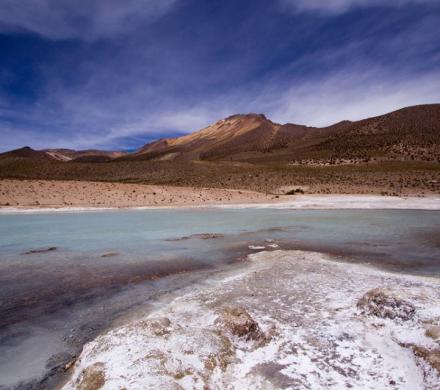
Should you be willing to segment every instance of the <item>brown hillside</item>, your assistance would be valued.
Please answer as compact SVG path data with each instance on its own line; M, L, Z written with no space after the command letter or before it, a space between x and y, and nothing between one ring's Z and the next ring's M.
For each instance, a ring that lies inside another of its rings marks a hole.
M41 160L39 159L49 160L54 159L44 151L38 151L26 146L26 147L21 148L10 151L3 153L0 154L0 159L20 159L24 158L29 159L34 159Z
M325 128L315 128L290 124L281 125L268 120L265 116L254 114L232 116L194 133L178 138L162 139L146 145L137 151L120 157L117 152L56 150L36 151L30 148L24 148L0 154L0 178L78 180L127 182L189 186L246 189L276 193L280 187L300 185L311 193L374 193L393 194L400 191L407 194L440 193L440 104L405 108L389 114L354 122L345 121Z
M332 126L328 139L316 146L313 150L330 152L334 157L343 158L382 156L394 158L407 158L426 161L440 161L440 104L433 104L406 108L384 115L355 122L340 124Z
M289 143L284 149L267 156L255 154L243 156L242 160L255 163L279 162L283 161L295 163L310 164L326 163L330 164L367 162L371 160L397 160L440 161L440 104L432 104L405 108L388 114L354 122L344 121L325 128L308 128L306 132Z
M174 159L197 160L212 160L227 159L231 156L245 152L265 152L282 148L299 136L306 132L307 127L298 125L281 125L268 120L263 114L248 114L246 115L235 115L219 121L197 132L181 137L169 139L163 139L146 145L128 158L141 159L152 159L167 160Z
M115 151L106 151L90 149L91 150L79 150L79 151L71 149L47 149L43 151L45 152L57 160L62 161L72 161L72 160L96 162L109 161L112 159L120 157L126 154L125 152Z
M372 158L389 159L407 159L427 161L437 161L440 157L440 105L436 104L405 108L388 114L355 122L345 121L323 128L316 128L293 124L280 125L271 121L261 114L234 115L194 133L182 137L160 140L146 145L135 153L123 159L156 160L231 160L263 163L281 161L312 163L322 162L329 163L367 161Z
M368 162L372 159L432 161L440 161L440 104L432 104L405 108L388 114L354 122L344 121L325 128L316 128L293 124L278 124L271 121L261 114L234 115L219 121L199 131L180 137L163 139L147 144L133 153L93 150L49 149L41 151L36 151L30 148L24 148L1 154L0 158L10 157L31 158L52 158L60 161L97 162L108 162L115 159L129 161L133 160L182 161L206 160L213 161L241 161L253 163L269 163L286 162L304 164L328 164Z

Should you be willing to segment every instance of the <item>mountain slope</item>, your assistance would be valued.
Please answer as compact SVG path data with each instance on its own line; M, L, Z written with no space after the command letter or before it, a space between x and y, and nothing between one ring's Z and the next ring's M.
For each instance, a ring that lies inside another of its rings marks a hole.
M400 157L428 161L440 161L440 104L416 106L405 108L383 115L359 121L338 124L329 127L329 137L312 149L319 151L325 151L339 158L367 157L372 156L392 157L396 158Z
M27 147L0 154L0 179L61 180L70 180L145 183L161 185L247 189L280 195L287 188L300 188L308 193L370 193L386 195L403 193L409 195L440 194L440 104L410 107L377 117L352 122L345 121L323 128L315 128L291 124L282 125L272 122L262 115L253 114L232 116L192 134L176 138L162 139L146 145L135 152L119 156L117 152L79 151L60 149L37 151Z
M298 134L303 134L308 127L297 125L281 125L268 120L263 114L247 114L245 115L235 115L219 121L203 129L191 134L176 138L163 139L146 145L128 158L141 159L182 159L189 160L193 159L212 160L227 158L232 155L250 151L263 152L280 148L297 138Z
M52 160L54 159L50 155L43 151L37 151L27 146L25 147L13 150L3 153L0 154L0 159L18 159L25 158L41 160L41 159L46 160Z
M49 149L36 151L28 147L1 154L0 159L11 158L45 159L62 162L82 162L86 163L117 161L198 161L202 160L215 161L239 161L262 164L271 163L298 163L302 164L331 163L351 163L366 162L372 159L395 160L440 161L440 104L430 104L404 108L388 114L353 122L345 121L323 128L308 127L303 125L274 123L261 114L233 115L196 132L176 138L166 138L147 144L135 152L130 153L94 150Z
M125 152L115 151L105 151L92 149L88 150L79 150L79 151L71 149L47 149L43 151L45 152L55 159L61 161L72 161L95 162L100 162L109 161L115 158L121 157L126 154Z
M317 128L291 124L280 125L271 121L261 114L234 115L194 133L182 137L160 140L146 145L135 153L124 158L140 160L234 160L254 162L318 160L325 161L367 161L371 158L410 159L429 161L437 161L440 157L440 104L409 107L384 115L354 122L345 121L323 128Z

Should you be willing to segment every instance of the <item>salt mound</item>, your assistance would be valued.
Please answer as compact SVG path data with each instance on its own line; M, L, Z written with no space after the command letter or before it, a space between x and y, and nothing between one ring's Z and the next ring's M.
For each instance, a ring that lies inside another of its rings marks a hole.
M228 306L222 310L215 322L222 330L233 335L244 338L246 340L260 340L264 338L264 334L262 333L258 324L242 306Z
M437 324L440 317L439 289L440 283L437 279L392 274L359 265L333 262L323 254L297 251L271 251L251 254L246 267L240 267L204 281L199 290L193 286L180 296L143 319L112 330L86 345L74 367L71 379L65 386L65 390L90 389L79 387L89 372L99 372L93 375L103 390L124 389L276 389L293 388L332 389L365 389L438 390L440 381L438 369L439 358L437 341L425 335L427 324ZM374 287L391 285L400 295ZM359 315L359 308L368 316Z
M403 300L387 289L381 288L376 288L369 291L358 301L357 306L361 309L364 314L373 315L381 318L398 319L406 321L411 319L414 317L415 311L414 305L407 301Z

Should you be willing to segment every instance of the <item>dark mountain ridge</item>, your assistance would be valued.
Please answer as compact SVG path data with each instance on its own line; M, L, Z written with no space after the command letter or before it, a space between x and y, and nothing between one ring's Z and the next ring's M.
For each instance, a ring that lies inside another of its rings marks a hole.
M194 133L174 138L163 138L145 145L132 153L113 151L89 150L77 151L69 149L49 149L37 151L27 147L0 154L0 159L25 158L46 159L67 162L96 162L152 160L159 161L192 161L197 160L218 161L225 160L255 162L286 161L307 163L313 161L347 161L368 160L372 158L389 159L407 159L427 161L440 161L440 104L431 104L408 107L383 115L356 121L343 121L327 127L319 128L295 124L279 124L271 121L262 114L238 114L230 116Z

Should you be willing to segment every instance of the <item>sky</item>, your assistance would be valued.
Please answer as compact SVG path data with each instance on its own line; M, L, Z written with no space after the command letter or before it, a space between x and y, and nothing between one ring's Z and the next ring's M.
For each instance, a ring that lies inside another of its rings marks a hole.
M440 102L440 0L73 0L0 0L0 151L9 150L27 145L37 149L61 147L80 149L96 148L112 150L131 150L155 139L193 132L229 115L248 112L262 113L275 122L325 126L343 120L354 120L378 115L411 105Z

